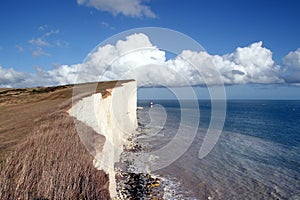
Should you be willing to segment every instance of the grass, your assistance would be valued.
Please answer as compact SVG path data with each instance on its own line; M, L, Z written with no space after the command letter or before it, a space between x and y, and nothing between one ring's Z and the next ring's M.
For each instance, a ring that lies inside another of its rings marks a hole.
M109 199L108 184L108 176L102 171L96 170L92 165L93 157L87 151L80 141L75 128L73 118L69 117L67 113L59 112L54 112L43 117L36 122L37 126L31 131L31 135L21 144L14 151L7 159L0 176L1 181L0 190L0 199L93 199Z
M98 145L93 148L101 148L101 142L105 142L105 137L100 137L90 128L68 115L67 110L72 106L72 97L73 87L77 87L81 91L95 92L95 84L96 84L96 92L101 92L104 97L111 94L109 89L120 85L125 82L105 82L105 83L92 83L73 86L71 85L46 88L8 89L0 89L0 167L1 171L0 176L0 199L93 199L110 199L108 188L109 182L107 174L100 170L96 170L93 166L93 157L86 149L80 140L75 127L84 128L85 132L94 138ZM90 148L90 153L94 150Z

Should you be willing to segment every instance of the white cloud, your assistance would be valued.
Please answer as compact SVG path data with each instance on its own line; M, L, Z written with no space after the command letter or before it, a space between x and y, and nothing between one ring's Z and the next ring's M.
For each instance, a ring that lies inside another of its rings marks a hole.
M24 51L24 47L23 47L20 45L16 45L16 47L19 52L23 52Z
M49 43L43 38L34 38L28 41L28 42L33 45L38 46L49 46Z
M46 37L52 36L50 35L58 34L60 32L57 28L56 30L51 30L45 33L44 37L43 35L44 39Z
M45 24L40 26L39 25L38 30L43 31L47 29L49 27L47 26L49 25Z
M64 47L65 48L69 47L69 43L66 42L61 40L57 40L53 43L58 47Z
M289 55L287 55L283 58L283 62L285 66L293 68L300 69L300 49L299 47L296 51L292 51L287 54Z
M283 59L283 63L285 67L284 70L284 78L286 82L291 83L300 83L300 49L299 47L296 51L292 51L287 54Z
M29 43L35 46L50 46L50 44L47 40L48 37L52 35L60 33L59 32L58 28L57 30L51 30L47 32L42 36L37 38L33 38L27 42L29 42ZM46 27L42 26L39 29L44 31Z
M102 27L112 29L110 30L116 29L108 23L104 21L101 22Z
M256 42L247 47L240 48L242 47L237 48L235 52L221 56L216 55L211 57L213 60L217 68L221 73L223 77L224 83L229 84L254 83L266 84L269 83L280 83L284 81L280 77L280 66L276 65L272 57L272 52L268 49L262 46L262 42Z
M31 48L33 57L47 56L51 56L50 54L44 51L44 50L46 47L49 51L49 48L58 47L68 47L68 43L59 39L54 38L53 35L59 34L61 32L57 29L53 29L47 30L48 29L48 25L42 25L37 29L43 32L44 32L42 36L35 38L33 38L27 42L33 46L33 48ZM24 51L24 48L19 45L16 46L19 51Z
M52 56L50 54L45 52L41 47L37 47L32 53L33 58L34 57L47 56Z
M78 5L83 5L96 8L97 9L102 11L106 11L111 13L114 15L122 14L126 16L135 17L139 17L144 16L152 18L156 17L154 13L151 11L150 7L144 4L145 0L77 0Z
M213 85L220 84L220 80L226 84L244 84L253 83L262 84L283 83L284 81L280 72L280 67L274 62L271 51L263 46L261 41L252 44L247 47L239 47L234 52L223 55L211 55L206 52L196 52L189 50L184 50L175 58L167 60L165 51L161 50L152 43L146 35L140 33L131 35L124 40L117 41L115 45L111 44L99 47L89 55L84 63L72 65L62 65L52 70L47 71L38 69L36 74L31 74L30 79L33 80L30 84L41 85L57 85L74 83L135 78L140 86L156 86L160 85L169 86L200 85L208 84ZM289 58L296 59L295 56L287 56L287 63L291 62ZM40 53L44 51L39 48Z
M164 52L152 44L147 36L143 34L134 34L126 38L126 40L120 40L114 45L108 45L98 48L95 52L91 53L85 63L76 65L68 66L64 65L48 73L50 76L57 77L55 81L60 84L69 83L71 80L79 82L133 78L137 80L140 85L153 86L157 85L176 86L190 85L220 84L220 80L227 84L238 84L257 83L261 84L276 83L282 83L283 81L280 77L280 67L276 65L272 58L272 52L268 49L262 47L262 42L254 43L248 47L241 48L237 48L235 52L221 56L217 55L210 55L205 52L195 52L188 50L184 51L174 59L167 60Z
M5 68L1 66L0 67L0 88L12 88L10 87L19 88L30 87L41 86L45 86L58 85L58 81L55 82L55 77L51 76L47 73L48 72L40 69L41 68L36 68L36 73L33 73L19 72L11 68Z
M109 28L109 24L106 22L102 21L101 24L102 26L107 28L108 26Z
M7 69L0 66L0 88L15 87L17 86L17 83L19 83L27 79L28 78L26 73L18 72L11 68Z

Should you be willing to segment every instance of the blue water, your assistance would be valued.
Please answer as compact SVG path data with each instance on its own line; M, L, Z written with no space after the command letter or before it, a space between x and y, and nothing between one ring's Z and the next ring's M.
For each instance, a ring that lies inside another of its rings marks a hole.
M184 191L184 199L296 199L300 199L300 101L276 100L231 100L227 101L226 117L224 127L220 138L211 152L203 159L198 158L199 149L202 143L211 119L211 101L199 101L200 117L199 123L197 123L197 134L192 144L186 152L177 160L169 166L156 172L170 179L174 179L182 184L180 190ZM176 100L157 100L153 103L160 108L158 114L154 115L157 120L156 124L151 122L151 109L155 112L155 107L150 109L148 107L149 101L139 101L137 105L145 108L138 111L138 115L140 124L148 129L154 129L158 130L154 136L142 141L148 145L151 150L159 149L170 142L176 133L181 122L182 109L196 109L189 106L188 100L182 108ZM159 112L165 112L166 117L165 123L160 124ZM193 121L192 117L189 121Z

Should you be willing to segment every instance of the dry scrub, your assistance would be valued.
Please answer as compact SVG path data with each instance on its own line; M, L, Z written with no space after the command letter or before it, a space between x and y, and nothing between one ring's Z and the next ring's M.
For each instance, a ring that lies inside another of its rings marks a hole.
M71 86L46 89L40 88L34 89L1 90L0 97L0 162L2 159L0 179L0 199L80 199L109 199L108 182L108 176L102 171L96 170L93 166L93 158L84 147L76 131L75 122L78 127L83 128L89 134L95 135L93 130L68 115L66 111L71 106L72 88ZM97 88L97 92L101 92L105 95L108 88L115 86L116 82L101 84ZM94 139L99 141L99 136ZM100 137L102 141L105 139Z
M60 112L56 112L46 116L38 121L36 128L32 131L31 136L27 141L20 145L7 161L2 171L1 176L0 199L92 199L109 199L109 194L107 189L108 179L107 175L103 172L95 169L92 164L92 156L89 154L81 143L74 126L73 118L69 117L66 113Z

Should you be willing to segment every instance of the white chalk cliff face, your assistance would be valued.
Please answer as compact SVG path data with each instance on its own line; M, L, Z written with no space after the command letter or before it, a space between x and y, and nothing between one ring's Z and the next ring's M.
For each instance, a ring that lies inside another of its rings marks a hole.
M116 187L115 172L114 167L115 163L119 161L123 149L123 145L127 145L128 137L135 134L137 126L136 106L137 104L137 87L136 80L121 84L123 85L110 90L111 94L104 98L98 93L84 98L78 102L68 112L78 120L93 128L98 134L105 136L105 142L102 149L98 149L94 154L94 165L97 169L102 170L109 174L109 182L110 180L109 188L111 197L113 198L117 196ZM80 134L84 134L81 130ZM81 135L80 138L85 137Z

